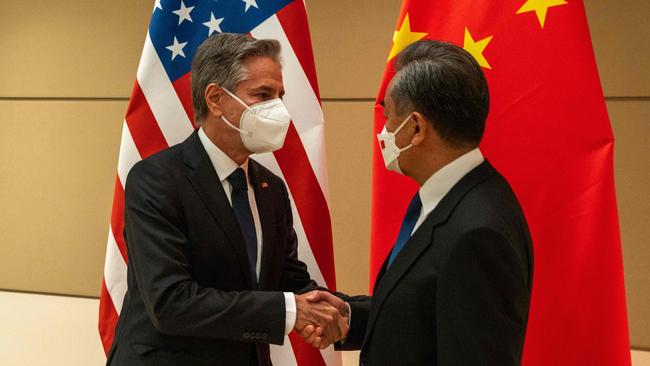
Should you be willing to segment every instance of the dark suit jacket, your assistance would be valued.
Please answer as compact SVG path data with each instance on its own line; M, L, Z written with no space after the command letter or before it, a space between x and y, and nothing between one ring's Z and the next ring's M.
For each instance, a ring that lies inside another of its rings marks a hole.
M361 349L361 364L375 366L440 365L481 365L508 366L520 364L528 315L532 280L533 255L528 227L519 204L505 179L486 161L462 178L441 201L410 239L389 268L384 264L378 275L372 298L365 297L345 298L350 302L352 310L350 333L340 349Z
M292 215L286 187L281 179L253 160L249 160L249 173L258 207L263 237L263 247L259 285L254 287L251 278L244 239L219 178L195 131L187 140L137 163L130 172L125 190L125 234L129 257L128 270L128 287L107 364L112 365L208 365L249 366L256 356L260 365L270 365L268 343L282 344L284 339L285 317L285 301L281 291L297 292L316 287L304 264L297 259L297 240L292 224Z

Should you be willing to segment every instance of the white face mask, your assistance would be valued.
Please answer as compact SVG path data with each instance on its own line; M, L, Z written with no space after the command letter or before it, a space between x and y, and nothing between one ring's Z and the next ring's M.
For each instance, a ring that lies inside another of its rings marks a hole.
M281 99L280 98L254 104L249 106L233 93L224 88L223 90L247 109L241 115L239 128L235 126L223 116L221 117L225 123L235 130L239 131L244 146L253 153L264 153L276 151L282 147L291 121L289 113Z
M408 121L412 117L409 115L394 132L388 132L384 126L382 133L378 134L377 135L378 140L384 162L387 169L395 172L403 175L403 173L399 165L398 158L401 152L405 151L412 147L412 143L401 149L395 143L396 135Z

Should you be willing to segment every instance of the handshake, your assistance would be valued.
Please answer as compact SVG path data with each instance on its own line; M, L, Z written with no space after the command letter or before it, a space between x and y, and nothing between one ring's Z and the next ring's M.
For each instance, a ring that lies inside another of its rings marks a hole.
M314 291L301 295L295 295L297 312L294 330L309 344L316 348L322 349L326 348L335 342L343 340L347 336L349 329L350 309L348 304L331 293L323 291Z

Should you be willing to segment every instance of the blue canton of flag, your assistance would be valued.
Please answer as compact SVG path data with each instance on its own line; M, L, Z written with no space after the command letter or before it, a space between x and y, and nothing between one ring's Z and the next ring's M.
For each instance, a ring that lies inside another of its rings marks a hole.
M192 59L198 46L210 35L215 32L248 33L271 16L288 4L291 0L164 0L156 2L149 29L151 40L169 78L173 82L190 71Z

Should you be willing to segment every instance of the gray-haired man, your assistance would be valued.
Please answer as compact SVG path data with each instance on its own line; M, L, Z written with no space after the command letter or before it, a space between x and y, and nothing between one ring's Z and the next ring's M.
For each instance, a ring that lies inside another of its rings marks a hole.
M397 238L378 275L372 297L349 297L339 294L343 300L327 292L316 293L308 299L328 301L345 313L349 302L351 309L350 333L338 349L361 349L360 365L382 366L455 365L512 366L521 364L532 286L533 254L528 226L518 201L505 178L484 158L478 147L483 137L489 106L488 85L480 66L468 52L452 44L424 39L412 44L399 54L395 62L396 74L388 86L384 101L385 129L377 137L387 169L409 177L419 184L420 188L407 209ZM310 336L309 326L301 334L315 346L322 347L332 341L326 337Z
M129 256L128 289L107 363L111 365L270 365L268 343L281 344L291 330L315 324L329 337L340 340L347 331L347 319L328 303L308 303L304 295L296 295L316 288L304 265L297 257L297 238L292 226L291 208L283 181L249 157L253 153L271 152L282 147L290 118L280 98L284 93L279 55L280 43L270 40L258 40L243 35L217 34L207 39L197 50L192 66L192 95L198 129L185 141L139 162L130 172L125 190L125 235Z

